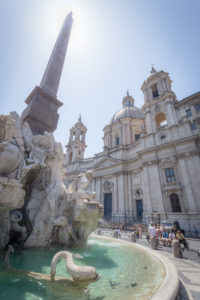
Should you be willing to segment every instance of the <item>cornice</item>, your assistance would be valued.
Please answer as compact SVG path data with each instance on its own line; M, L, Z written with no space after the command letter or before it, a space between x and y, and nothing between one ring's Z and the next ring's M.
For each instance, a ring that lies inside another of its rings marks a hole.
M88 146L83 142L82 142L79 140L72 140L74 141L70 141L65 147L67 148L73 145L76 146L76 144L78 144L84 147L85 148Z
M29 95L25 101L26 104L29 104L35 96L38 96L39 94L43 96L49 100L50 101L54 103L58 108L62 106L63 104L62 102L58 100L55 96L52 95L47 91L43 88L41 88L38 86L37 85Z
M192 135L188 137L181 138L177 140L173 141L170 141L166 143L158 145L156 145L147 149L141 150L136 153L140 156L142 156L142 154L154 151L157 151L159 149L172 147L178 144L181 144L187 142L191 140L192 141L194 141L199 138L198 134L193 134L195 135ZM154 135L154 133L150 134L148 135ZM177 126L176 124L175 126Z
M175 105L178 106L184 105L186 103L191 101L197 97L200 97L200 91L187 97L177 102Z
M158 98L150 100L150 101L147 100L146 104L145 102L141 109L146 113L147 111L148 113L148 109L152 108L152 107L161 102L164 103L171 103L175 105L178 101L174 92L170 91L171 92L165 92L162 96L161 94ZM169 98L168 99L170 100L165 101L165 99Z

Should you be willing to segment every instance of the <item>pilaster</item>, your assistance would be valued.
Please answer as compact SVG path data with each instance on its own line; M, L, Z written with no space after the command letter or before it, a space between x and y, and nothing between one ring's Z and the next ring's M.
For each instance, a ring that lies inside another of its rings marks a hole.
M184 184L185 193L187 197L186 201L188 204L189 212L191 212L195 213L197 210L196 202L195 201L191 187L190 180L188 176L188 173L184 158L180 158L179 160L179 164L181 169L181 174L183 174L182 177Z

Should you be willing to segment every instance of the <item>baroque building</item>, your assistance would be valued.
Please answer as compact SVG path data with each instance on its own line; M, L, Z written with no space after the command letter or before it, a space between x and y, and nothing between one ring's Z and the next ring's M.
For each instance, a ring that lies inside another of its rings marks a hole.
M172 82L168 73L161 71L157 72L153 67L150 75L144 82L141 88L144 95L144 105L140 108L135 107L133 97L127 93L122 102L123 107L113 115L109 124L104 127L104 150L93 157L84 159L85 141L86 128L80 119L71 130L69 142L67 146L66 165L67 169L66 178L66 185L68 185L78 173L93 169L93 180L90 188L97 193L96 200L104 206L104 218L113 221L128 223L140 222L147 223L152 219L158 222L165 220L178 220L182 228L188 231L200 230L200 92L178 101L171 87Z

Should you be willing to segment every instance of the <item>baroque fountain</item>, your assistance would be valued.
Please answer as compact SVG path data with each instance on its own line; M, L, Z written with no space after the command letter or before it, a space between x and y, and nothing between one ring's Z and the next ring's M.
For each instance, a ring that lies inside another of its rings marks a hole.
M102 217L103 207L95 201L95 192L90 192L89 187L92 177L92 171L80 174L74 179L67 189L63 182L64 174L63 170L64 158L61 144L55 141L52 133L45 133L41 135L33 135L28 124L21 121L18 114L14 112L7 116L0 116L1 139L0 146L0 246L0 299L13 299L14 295L19 299L60 299L71 299L75 300L90 299L159 299L163 289L169 288L169 279L174 287L172 293L168 292L169 297L163 297L163 299L173 299L178 285L177 277L171 276L168 265L155 255L124 241L118 241L111 239L92 237L86 242L90 233L98 227L98 220Z
M92 172L89 171L76 177L73 182L67 190L63 182L64 172L63 173L64 157L61 144L54 141L53 133L46 133L43 135L33 135L28 124L21 122L17 113L12 113L8 116L0 116L1 137L0 150L0 213L1 217L0 236L0 247L3 248L9 243L15 244L27 247L44 247L61 245L66 246L76 246L85 242L90 232L96 228L98 220L102 216L103 207L94 201L95 194L87 190L92 177Z
M61 144L56 142L52 133L56 128L58 120L57 110L62 104L57 98L57 92L63 66L72 24L72 17L70 13L65 20L59 35L40 85L35 88L26 100L27 106L20 118L16 112L0 116L0 300L22 299L33 300L56 300L69 299L74 300L139 299L170 300L175 299L178 286L178 279L177 274L170 262L165 260L154 253L124 241L89 236L98 226L98 222L103 214L103 206L94 201L96 193L89 190L93 172L89 170L76 176L67 189L64 183L64 156ZM167 291L167 296L163 291Z
M55 275L57 262L63 257L66 261L66 267L72 277L74 282L87 284L92 281L99 280L95 267L79 266L74 265L72 254L67 251L60 251L53 257L51 267L51 276L45 277L44 274L17 269L13 269L9 261L9 254L14 251L11 244L19 248L40 247L79 247L85 244L89 234L98 226L98 220L102 217L103 206L94 201L96 193L88 190L92 177L92 170L77 176L67 189L63 182L64 174L63 168L64 162L64 156L61 144L55 141L52 133L44 133L44 135L33 135L31 130L28 124L22 122L16 112L12 112L9 116L0 116L0 133L1 137L0 148L0 249L4 249L8 246L8 250L5 261L7 269L12 273L11 270L15 273L39 279L55 281Z

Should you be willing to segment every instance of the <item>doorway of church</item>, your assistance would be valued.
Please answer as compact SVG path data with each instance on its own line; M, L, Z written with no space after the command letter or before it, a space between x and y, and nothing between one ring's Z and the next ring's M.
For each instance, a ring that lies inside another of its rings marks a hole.
M112 215L112 193L107 193L105 194L104 195L104 218L107 219L111 219Z
M137 213L137 217L138 219L142 219L143 209L143 205L142 200L136 200L136 205Z

